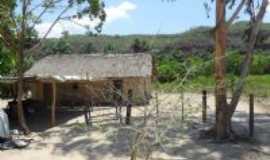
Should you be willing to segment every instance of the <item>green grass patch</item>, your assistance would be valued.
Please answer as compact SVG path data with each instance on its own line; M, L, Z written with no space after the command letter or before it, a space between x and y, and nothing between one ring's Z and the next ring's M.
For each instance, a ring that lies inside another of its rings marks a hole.
M270 96L270 75L253 75L248 77L246 86L245 87L245 93L249 94L252 93L258 96L260 96L265 97Z
M213 77L202 76L198 76L198 77L188 80L187 79L184 83L181 81L174 81L169 83L165 83L155 82L154 85L154 89L159 91L172 93L179 92L183 89L187 92L200 92L205 89L211 92L215 91L214 90L215 82ZM265 97L270 96L270 75L250 75L247 79L246 84L244 90L244 94L248 94L252 93L256 95L256 96L260 96ZM227 79L226 79L228 87L228 90L231 91L233 86L237 81L237 77L235 76L227 76Z

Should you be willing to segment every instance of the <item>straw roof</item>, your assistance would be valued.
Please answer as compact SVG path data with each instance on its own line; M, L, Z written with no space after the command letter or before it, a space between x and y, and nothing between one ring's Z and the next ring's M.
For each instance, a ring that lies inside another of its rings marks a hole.
M25 73L26 76L31 76L35 77L39 79L53 79L61 81L72 80L102 80L112 78L135 77L147 77L152 75L152 57L148 54L144 54L140 53L141 54L81 54L59 55L51 55L44 58L34 64L32 68Z

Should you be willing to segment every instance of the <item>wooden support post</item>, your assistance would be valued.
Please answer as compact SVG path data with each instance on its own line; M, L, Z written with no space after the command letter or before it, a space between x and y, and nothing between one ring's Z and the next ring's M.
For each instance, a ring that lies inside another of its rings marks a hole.
M156 103L155 108L156 106L156 117L159 118L159 105L158 94L159 93L155 92L155 98L156 102L154 103Z
M250 94L249 99L249 113L250 111L249 118L249 136L252 137L253 137L254 133L254 95L252 94Z
M93 102L91 98L91 102L87 112L88 114L88 125L91 126L93 125L92 120L92 113L90 113L94 111L94 106L92 102Z
M52 84L53 96L51 108L51 127L55 125L56 120L55 116L56 108L56 82L53 82Z
M84 108L84 112L85 122L88 127L89 125L89 119L88 114L89 110L89 106L85 106Z
M129 125L130 123L132 108L132 93L133 95L132 90L128 90L128 100L126 112L126 124Z
M184 111L185 113L184 104L184 91L182 86L181 91L181 120L184 121L185 119L185 114Z
M92 103L90 103L90 104L85 106L84 109L85 123L86 121L87 126L92 126L92 119L91 114L93 105L92 107Z
M206 123L207 117L207 92L208 91L204 90L202 92L202 119L203 123Z
M119 117L119 112L118 114L119 110L118 112L118 106L115 106L115 113L116 121Z
M155 92L155 99L156 103L155 101L156 114L155 123L156 123L156 127L158 127L159 123L160 114L159 113L159 103L158 94L159 93Z
M119 110L119 116L120 124L124 123L121 121L123 121L122 118L122 105L120 105Z

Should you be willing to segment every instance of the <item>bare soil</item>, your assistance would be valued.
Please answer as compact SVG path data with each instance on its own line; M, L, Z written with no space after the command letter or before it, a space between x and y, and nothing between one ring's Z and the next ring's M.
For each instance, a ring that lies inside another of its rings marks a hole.
M182 119L181 99L179 94L171 94L159 93L157 101L154 97L151 103L147 107L137 106L133 107L132 112L132 125L128 126L124 125L126 109L122 109L123 124L121 124L115 113L115 108L101 107L95 108L92 117L93 126L89 127L85 125L83 113L78 111L57 111L57 126L52 128L48 128L48 113L34 117L28 120L28 123L34 132L26 138L33 138L33 141L27 149L0 151L0 157L4 160L33 160L37 159L42 160L59 160L63 159L82 160L122 160L130 159L131 149L136 142L138 150L138 159L144 159L147 149L151 148L151 159L168 160L200 159L204 160L237 160L270 159L270 102L268 98L256 99L255 108L255 137L251 139L246 139L232 142L220 143L213 140L198 138L198 130L212 125L214 118L214 99L211 94L208 98L208 121L205 125L201 123L201 94L185 94L184 107L184 122ZM248 136L248 99L243 97L234 117L234 127L237 132ZM138 132L143 134L146 138L141 141L134 141ZM0 103L1 107L6 105L6 101L2 100Z

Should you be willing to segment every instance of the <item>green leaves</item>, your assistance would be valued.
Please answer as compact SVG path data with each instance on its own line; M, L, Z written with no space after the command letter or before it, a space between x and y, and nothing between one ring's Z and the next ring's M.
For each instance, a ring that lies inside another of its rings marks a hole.
M137 38L136 38L130 48L132 51L132 52L137 53L141 52L145 52L149 50L149 47L146 41L145 40L141 40Z
M104 23L106 19L106 14L105 9L104 11L105 6L104 2L101 0L69 0L68 2L70 6L71 7L75 6L73 5L83 6L83 9L78 10L76 14L77 15L70 16L73 18L79 18L79 19L83 17L84 15L88 15L90 19L90 20L99 19L99 23L95 28L95 29L99 34L102 30L102 28Z
M8 26L15 27L16 25L14 19L14 10L16 5L16 1L14 0L0 0L0 27L4 27Z
M0 43L0 75L6 75L15 71L15 65L16 63L15 58L15 54L11 52Z

